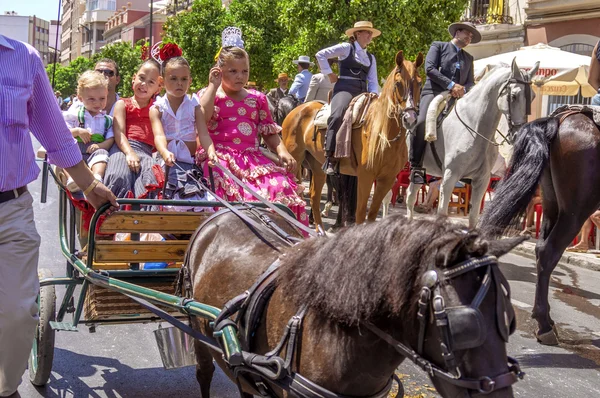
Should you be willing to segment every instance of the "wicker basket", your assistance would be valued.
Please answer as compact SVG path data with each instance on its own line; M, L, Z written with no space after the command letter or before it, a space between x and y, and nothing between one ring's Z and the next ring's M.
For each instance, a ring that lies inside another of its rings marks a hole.
M98 321L110 319L117 319L123 317L132 317L139 315L144 318L153 314L148 310L130 298L120 293L95 285L89 285L84 304L84 316L87 321ZM175 289L173 282L167 282L155 283L140 283L139 285L159 291L164 293L173 294ZM173 311L172 308L160 307L164 310L172 314L181 314L177 311Z

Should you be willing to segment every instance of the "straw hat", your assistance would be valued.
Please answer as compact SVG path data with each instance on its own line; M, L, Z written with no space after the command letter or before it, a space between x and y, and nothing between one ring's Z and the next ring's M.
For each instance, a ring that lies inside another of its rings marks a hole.
M288 74L286 73L279 73L278 78L273 81L278 82L279 82L280 79L289 79Z
M311 67L314 66L314 63L310 61L310 57L305 55L300 55L297 60L293 60L292 62L297 65L300 63L306 63L310 65Z
M471 42L472 45L481 41L481 33L477 29L473 23L467 22L456 22L458 23L453 23L449 26L448 31L453 38L457 30L465 30L470 31L473 35Z
M371 31L373 34L372 38L379 36L380 36L381 32L380 30L373 28L373 24L369 21L359 21L354 24L354 27L347 30L346 30L345 34L350 37L352 37L353 36L355 32L363 30Z

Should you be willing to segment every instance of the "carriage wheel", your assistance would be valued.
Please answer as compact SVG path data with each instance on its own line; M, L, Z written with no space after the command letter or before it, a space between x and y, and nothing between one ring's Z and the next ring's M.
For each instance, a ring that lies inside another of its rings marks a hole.
M41 287L38 298L39 314L39 322L35 333L33 345L29 360L29 375L31 383L36 386L44 386L48 381L50 377L52 367L55 341L55 331L50 327L50 322L55 320L56 314L56 304L55 285ZM38 274L40 279L53 277L51 271L44 269L39 269Z

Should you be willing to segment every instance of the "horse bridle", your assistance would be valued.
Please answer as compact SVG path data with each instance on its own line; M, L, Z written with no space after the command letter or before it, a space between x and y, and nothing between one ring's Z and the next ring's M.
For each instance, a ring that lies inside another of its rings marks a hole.
M508 300L508 284L497 267L497 257L490 255L467 260L443 272L443 277L441 281L436 270L427 270L422 277L422 287L419 297L417 317L420 325L416 352L371 323L367 324L367 328L398 351L402 355L411 360L429 374L432 379L437 378L459 387L485 394L510 386L525 377L516 359L508 357L508 372L492 377L485 376L478 379L464 378L456 362L455 351L475 348L482 345L486 337L485 325L479 307L486 296L492 282L496 282L497 300L503 295ZM452 279L482 267L486 267L486 272L479 289L470 305L466 306L446 307L440 288ZM433 315L441 337L440 348L447 370L442 369L423 357L423 349L430 311ZM509 335L514 329L514 323L507 327ZM509 336L501 333L506 342Z
M514 77L510 77L504 84L500 90L498 94L498 99L506 89L508 91L508 95L507 99L508 103L508 113L506 116L508 124L509 130L508 136L511 136L514 131L522 126L523 124L517 125L513 123L511 116L512 94L511 88L511 84L520 84L524 85L525 90L526 111L526 115L531 115L531 92L529 89L531 86L532 82L526 78L525 81Z
M418 114L417 106L413 94L413 86L415 82L415 78L411 78L408 88L402 86L399 82L395 82L394 90L394 94L395 98L398 102L398 105L394 106L397 108L395 113L392 115L387 114L389 118L394 118L398 124L398 125L402 127L402 121L405 114L410 111L414 111ZM401 128L398 134L392 139L388 142L395 142L401 137L402 133L402 128ZM412 106L402 107L401 104L406 104L409 100L409 98L412 99ZM402 96L402 100L398 100L401 96L399 94L401 88L406 95ZM401 72L396 66L395 74Z

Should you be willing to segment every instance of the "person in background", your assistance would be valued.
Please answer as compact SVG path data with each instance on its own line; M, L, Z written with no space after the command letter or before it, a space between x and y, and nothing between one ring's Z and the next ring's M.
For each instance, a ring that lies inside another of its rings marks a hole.
M60 91L55 91L55 95L57 103L60 106L62 106L63 103L63 99L61 95Z
M287 73L279 73L278 78L274 80L278 85L278 87L271 89L267 95L278 101L279 100L288 94L288 88L289 78Z
M289 91L289 94L294 96L298 99L300 103L304 102L307 94L309 85L312 75L312 74L309 70L310 67L314 66L314 63L310 61L310 57L304 55L300 55L297 60L291 61L298 66L297 67L299 73L296 75L292 84Z
M422 88L419 107L419 113L416 127L409 135L410 142L409 149L409 158L411 169L410 181L416 184L425 184L426 171L422 166L426 146L425 137L425 123L427 111L430 103L440 93L450 90L452 97L458 99L464 96L474 84L474 72L473 57L463 49L469 45L477 43L481 40L481 35L475 26L469 22L451 23L448 30L453 39L448 42L433 42L426 57L425 66L427 77L425 84Z
M327 103L329 100L329 96L334 87L334 83L330 81L328 76L322 73L317 73L312 76L309 85L308 91L306 97L305 102L313 101L314 100L321 101ZM330 66L331 67L338 62L335 59L331 58L327 60Z
M37 298L39 290L38 267L40 237L36 229L31 195L28 190L28 185L37 179L40 170L36 163L30 132L45 147L49 162L66 169L78 185L84 188L84 195L95 209L109 202L117 208L116 198L103 184L96 179L83 160L79 148L64 121L38 52L30 45L0 35L0 111L0 335L0 397L20 398L18 388L30 354L38 321L38 309Z

